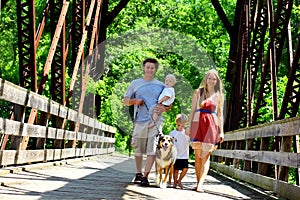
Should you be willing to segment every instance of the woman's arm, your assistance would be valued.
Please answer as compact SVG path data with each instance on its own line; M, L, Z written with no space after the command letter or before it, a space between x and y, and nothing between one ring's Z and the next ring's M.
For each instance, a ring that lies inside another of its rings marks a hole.
M191 125L193 120L194 116L197 106L198 102L199 104L199 98L198 100L199 95L198 90L195 90L192 98L192 103L190 112L189 121L189 125Z
M224 124L223 117L223 107L218 106L217 114L219 127L219 132L220 130L219 136L219 140L221 144L224 140L224 135L223 122Z
M190 127L191 127L194 116L197 106L197 105L199 102L199 93L198 91L200 90L195 90L193 95L192 98L192 103L189 117L188 126L186 130L186 134L189 135L190 133Z

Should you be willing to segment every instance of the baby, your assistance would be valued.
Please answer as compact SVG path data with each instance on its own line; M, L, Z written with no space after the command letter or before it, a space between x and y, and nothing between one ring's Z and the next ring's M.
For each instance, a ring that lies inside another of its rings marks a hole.
M172 74L168 74L165 78L165 87L161 94L160 95L158 99L158 105L156 106L160 106L161 105L169 107L174 101L175 99L175 91L173 86L176 84L176 77ZM149 124L149 128L153 127L156 123L157 117L158 119L158 115L157 113L153 113L152 120L153 121Z

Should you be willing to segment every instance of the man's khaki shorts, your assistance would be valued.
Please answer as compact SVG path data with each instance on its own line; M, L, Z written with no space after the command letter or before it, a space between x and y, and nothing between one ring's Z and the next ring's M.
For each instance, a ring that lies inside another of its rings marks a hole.
M134 130L133 132L131 145L133 146L135 151L134 155L137 156L142 156L143 154L150 155L155 155L156 147L156 136L159 132L161 129L160 123L155 126L151 128L148 128L148 127L150 123L148 122L136 122L134 126Z

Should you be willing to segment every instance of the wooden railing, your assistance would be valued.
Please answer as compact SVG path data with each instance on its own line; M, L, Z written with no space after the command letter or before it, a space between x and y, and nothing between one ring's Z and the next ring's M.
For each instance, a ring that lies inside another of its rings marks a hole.
M292 152L286 152L270 150L245 150L250 149L247 143L251 141L251 144L254 144L253 141L259 142L262 138L273 138L291 137L300 135L300 117L291 118L277 121L269 123L225 133L225 141L220 148L213 152L211 167L236 179L240 179L241 180L257 186L280 196L281 197L291 199L300 199L300 187L296 185L290 184L285 181L281 181L276 178L277 169L282 166L300 169L300 155L296 149ZM273 171L272 176L262 175L258 173L255 169L245 170L243 166L246 162L250 162L252 166L257 166L260 164L265 164L269 165L268 172ZM225 149L224 146L232 146L232 149ZM226 159L232 160L226 163ZM296 140L298 146L300 141ZM230 143L234 145L226 145ZM292 145L291 141L290 145Z
M37 162L45 162L59 160L76 157L82 157L101 154L108 154L114 152L114 144L115 140L114 136L116 129L108 125L102 123L90 117L77 112L60 104L28 90L0 78L0 100L10 102L14 105L18 105L34 109L52 116L56 116L76 125L82 127L77 131L67 130L50 127L49 122L44 125L38 125L25 123L21 121L17 121L0 117L0 136L8 135L18 137L27 137L41 139L45 141L49 140L74 141L78 144L74 148L46 148L46 143L44 143L43 148L31 150L21 150L17 149L13 150L0 150L0 166L14 165Z

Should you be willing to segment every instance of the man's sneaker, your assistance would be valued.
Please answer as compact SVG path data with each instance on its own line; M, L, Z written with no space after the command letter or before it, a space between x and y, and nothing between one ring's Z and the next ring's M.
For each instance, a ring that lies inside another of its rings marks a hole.
M147 177L142 177L141 184L141 186L146 187L150 185L148 180Z
M141 183L142 177L143 179L143 174L141 173L137 173L134 180L134 183Z

